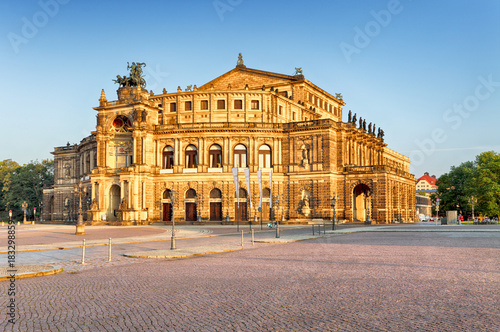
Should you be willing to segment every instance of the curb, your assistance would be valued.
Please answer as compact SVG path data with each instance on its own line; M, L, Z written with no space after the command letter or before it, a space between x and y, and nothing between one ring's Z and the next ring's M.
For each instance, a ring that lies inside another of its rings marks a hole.
M56 274L63 272L63 268L58 266L50 266L51 269L38 271L33 271L16 274L15 275L15 279L22 279L27 278L44 276ZM1 275L0 277L0 281L5 280L11 280L10 275Z
M151 251L139 252L127 254L122 255L129 258L142 258L165 259L169 259L189 257L220 253L230 252L234 251L238 251L243 249L243 247L238 247L223 249L214 249L210 250L202 249L205 247L195 247L191 248L170 250L156 250ZM156 251L158 254L154 254Z

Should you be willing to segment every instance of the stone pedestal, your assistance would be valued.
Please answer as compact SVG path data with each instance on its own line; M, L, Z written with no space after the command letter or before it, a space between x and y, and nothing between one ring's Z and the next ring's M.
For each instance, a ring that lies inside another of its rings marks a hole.
M83 225L76 225L76 230L75 235L85 235L85 225L81 224Z

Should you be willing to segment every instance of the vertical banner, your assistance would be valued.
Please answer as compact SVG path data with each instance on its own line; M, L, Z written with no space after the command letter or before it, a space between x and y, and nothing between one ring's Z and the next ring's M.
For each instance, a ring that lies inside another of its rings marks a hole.
M232 170L234 182L235 189L238 206L239 206L239 184L238 173L238 169L237 167L233 167Z
M272 175L272 171L273 173L272 168L269 172L270 189L270 207L272 210L273 200L273 188Z
M262 176L260 168L257 172L258 181L260 196L259 202L259 206L258 206L261 212L262 206Z
M251 198L251 194L250 179L250 172L249 168L245 168L244 171L246 182L248 194L248 198L250 201L250 208L253 208L253 206Z

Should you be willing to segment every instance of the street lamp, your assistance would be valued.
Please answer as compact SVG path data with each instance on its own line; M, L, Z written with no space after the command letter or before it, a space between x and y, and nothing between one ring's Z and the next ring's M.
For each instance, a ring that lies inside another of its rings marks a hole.
M43 220L43 206L44 206L43 202L40 202L39 206L40 210L40 220L38 221L42 222Z
M171 250L175 250L176 249L175 240L175 217L174 210L175 202L177 197L175 190L171 190L170 193L171 206L172 216L172 226L171 245Z
M279 207L280 199L278 193L275 197L276 207L276 238L280 238L279 227L279 220L278 216L279 212Z
M336 200L335 193L331 198L332 216L332 230L335 230L336 218L336 212L335 208Z
M203 197L199 195L197 193L195 198L197 207L198 209L198 214L197 221L200 225L202 223L201 214L201 208L203 204Z
M27 221L26 217L28 204L25 200L22 204L22 208L24 212L24 215L23 224L26 224L27 222Z
M76 226L76 230L75 235L85 235L85 231L84 228L85 226L83 222L82 199L82 195L86 194L87 190L86 186L84 186L81 180L80 180L79 184L74 186L75 195L76 193L79 197L79 203L78 218Z
M474 206L477 202L477 198L473 196L470 196L468 200L472 207L472 218L474 223L475 218L474 213Z

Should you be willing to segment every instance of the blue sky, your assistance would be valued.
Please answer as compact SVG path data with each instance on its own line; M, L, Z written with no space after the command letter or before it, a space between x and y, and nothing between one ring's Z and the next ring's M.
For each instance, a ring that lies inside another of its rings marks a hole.
M3 79L0 83L3 130L0 145L0 160L12 159L22 164L51 157L53 147L78 142L95 128L95 111L102 88L110 101L116 99L116 87L111 80L118 74L126 74L127 61L146 62L147 88L159 93L164 87L169 91L192 84L201 85L235 67L238 53L242 53L247 67L293 75L295 67L302 67L306 78L332 94L339 92L345 97L344 122L349 109L383 129L389 147L412 158L411 171L418 177L427 171L438 176L449 171L450 167L475 158L482 151L494 150L500 152L499 124L500 120L500 2L495 0L417 1L404 0L378 1L271 1L249 0L121 1L43 0L18 2L6 1L0 2L0 57L3 61Z

